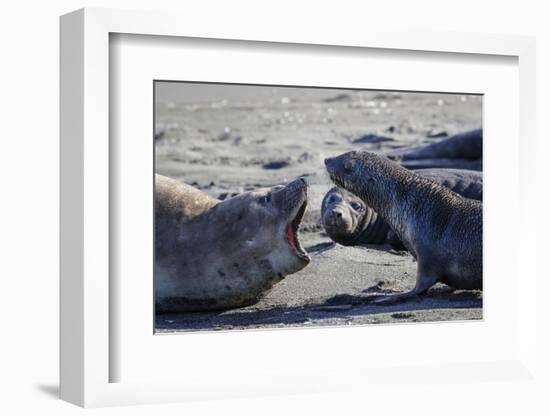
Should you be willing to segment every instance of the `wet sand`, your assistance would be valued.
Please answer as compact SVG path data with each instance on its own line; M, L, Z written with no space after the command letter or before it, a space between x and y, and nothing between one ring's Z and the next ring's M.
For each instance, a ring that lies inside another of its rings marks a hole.
M391 293L404 291L414 286L416 264L408 253L396 252L385 246L345 247L335 244L324 234L319 221L321 199L332 185L324 168L323 159L354 149L383 152L402 147L433 142L449 135L481 127L481 97L444 94L414 94L398 92L288 89L284 88L165 84L156 89L156 172L191 184L217 198L224 199L234 194L260 187L283 184L299 176L306 177L309 183L309 207L301 226L300 239L312 258L311 265L279 282L259 303L249 307L219 312L157 315L157 328L159 332L245 328L439 321L478 319L482 318L482 293L477 291L453 291L444 285L436 285L424 298L397 305L375 306L366 301L374 293Z

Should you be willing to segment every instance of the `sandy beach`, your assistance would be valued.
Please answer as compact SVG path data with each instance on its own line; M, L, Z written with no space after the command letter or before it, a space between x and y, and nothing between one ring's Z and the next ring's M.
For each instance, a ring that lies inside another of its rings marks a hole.
M354 149L385 153L393 149L430 143L459 132L482 127L482 100L480 96L465 95L245 86L173 83L157 83L155 121L155 172L189 183L219 199L257 188L286 183L298 177L305 177L309 184L309 205L300 230L300 240L311 256L311 265L279 282L259 303L248 307L220 312L157 315L158 332L201 330L224 330L238 328L271 328L295 326L338 325L482 319L482 293L478 291L454 291L442 284L435 287L423 298L396 305L376 306L366 302L371 293L397 293L412 288L415 280L416 264L410 254L393 250L388 246L345 247L332 242L323 231L320 221L321 199L332 185L324 168L323 159Z

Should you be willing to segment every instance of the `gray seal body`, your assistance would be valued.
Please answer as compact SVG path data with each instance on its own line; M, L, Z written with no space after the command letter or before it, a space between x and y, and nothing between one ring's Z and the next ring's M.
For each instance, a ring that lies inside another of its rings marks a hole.
M294 273L307 265L310 259L298 240L298 228L307 204L307 185L303 179L295 180L287 185L261 189L241 194L223 201L218 200L193 187L160 175L155 177L155 300L157 312L179 312L213 310L240 307L254 303L276 283L288 275Z
M334 241L344 245L381 244L390 244L393 248L400 249L405 247L382 217L378 214L359 197L339 187L333 187L327 193L322 201L321 214L321 222L328 236ZM454 169L424 169L416 171L417 174L434 181L465 197L482 201L482 173L477 171Z
M389 225L406 247L417 260L418 265L415 289L408 292L383 299L378 302L394 302L424 293L437 282L442 282L456 289L482 289L482 202L463 197L442 185L415 173L386 158L367 152L349 152L324 161L331 178L335 184L360 197L366 205L373 208Z
M441 168L451 168L475 170L482 171L482 152L483 133L482 129L478 129L457 134L443 139L437 142L411 148L399 149L389 152L386 156L401 163L405 167L412 169Z

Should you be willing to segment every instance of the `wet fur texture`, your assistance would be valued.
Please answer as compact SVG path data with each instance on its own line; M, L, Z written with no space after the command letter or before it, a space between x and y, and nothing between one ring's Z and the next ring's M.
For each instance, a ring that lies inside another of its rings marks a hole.
M442 185L409 170L386 158L367 152L349 152L334 158L325 159L325 163L331 179L339 186L360 197L365 204L373 208L389 225L406 247L418 261L417 279L415 288L409 292L383 299L382 302L403 300L423 293L438 281L458 289L482 289L482 203L476 200L465 198Z
M397 249L404 249L403 244L382 217L366 204L357 196L339 187L333 187L327 193L322 201L321 221L328 236L334 241L344 245L379 244L388 244ZM482 173L477 171L454 169L441 169L425 169L414 172L419 175L432 180L467 198L482 200Z

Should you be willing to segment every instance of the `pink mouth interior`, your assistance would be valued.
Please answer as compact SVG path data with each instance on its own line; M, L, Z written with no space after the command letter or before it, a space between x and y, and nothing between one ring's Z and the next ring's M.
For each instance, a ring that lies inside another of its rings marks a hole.
M290 244L295 250L298 250L297 245L295 234L292 224L289 224L287 228L287 237Z

